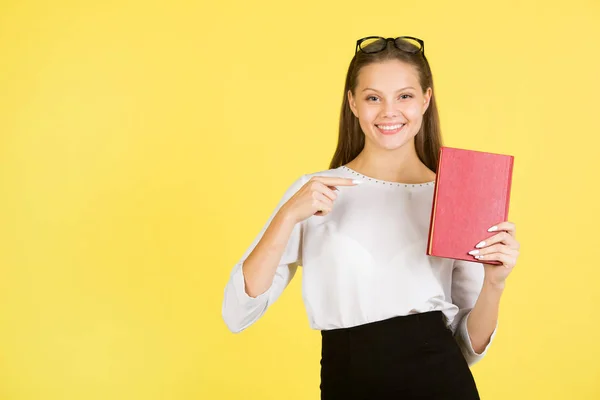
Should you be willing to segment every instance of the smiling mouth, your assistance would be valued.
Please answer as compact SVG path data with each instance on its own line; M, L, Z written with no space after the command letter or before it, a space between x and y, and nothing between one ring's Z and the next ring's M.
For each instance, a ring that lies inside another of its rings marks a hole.
M389 135L397 133L402 130L402 128L406 125L404 124L396 124L392 125L375 125L377 128L382 134Z

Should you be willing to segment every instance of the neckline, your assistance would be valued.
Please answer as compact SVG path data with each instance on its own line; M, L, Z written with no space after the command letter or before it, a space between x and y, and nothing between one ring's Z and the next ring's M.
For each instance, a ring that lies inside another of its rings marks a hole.
M435 185L435 180L421 183L413 184L406 183L402 182L395 182L378 179L361 174L354 170L344 165L343 164L340 168L345 170L362 179L368 182L369 181L378 184L388 186L393 186L402 187L400 186L409 187L424 187L431 186Z

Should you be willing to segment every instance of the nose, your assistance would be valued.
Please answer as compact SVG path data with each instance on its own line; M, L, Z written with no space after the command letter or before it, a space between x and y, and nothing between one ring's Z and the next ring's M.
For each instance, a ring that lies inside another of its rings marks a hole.
M387 118L392 119L396 118L400 113L401 112L397 109L397 105L396 105L392 102L386 102L383 111L383 117Z

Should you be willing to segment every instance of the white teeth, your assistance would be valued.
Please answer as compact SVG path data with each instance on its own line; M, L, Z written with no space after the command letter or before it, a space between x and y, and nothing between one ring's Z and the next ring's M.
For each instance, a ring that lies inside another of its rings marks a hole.
M386 126L376 126L379 128L383 130L393 130L401 128L404 124L398 124L400 125Z

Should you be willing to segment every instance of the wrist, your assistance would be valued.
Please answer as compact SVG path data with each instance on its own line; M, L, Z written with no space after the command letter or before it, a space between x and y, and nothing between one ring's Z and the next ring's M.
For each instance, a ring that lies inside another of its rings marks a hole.
M485 280L484 278L483 288L486 289L494 291L502 292L505 288L506 284L505 280L499 282L497 281L490 280L486 278Z
M289 225L294 226L297 222L294 217L295 216L291 215L285 207L282 207L279 211L276 216L276 218L280 220L280 222L286 225Z

